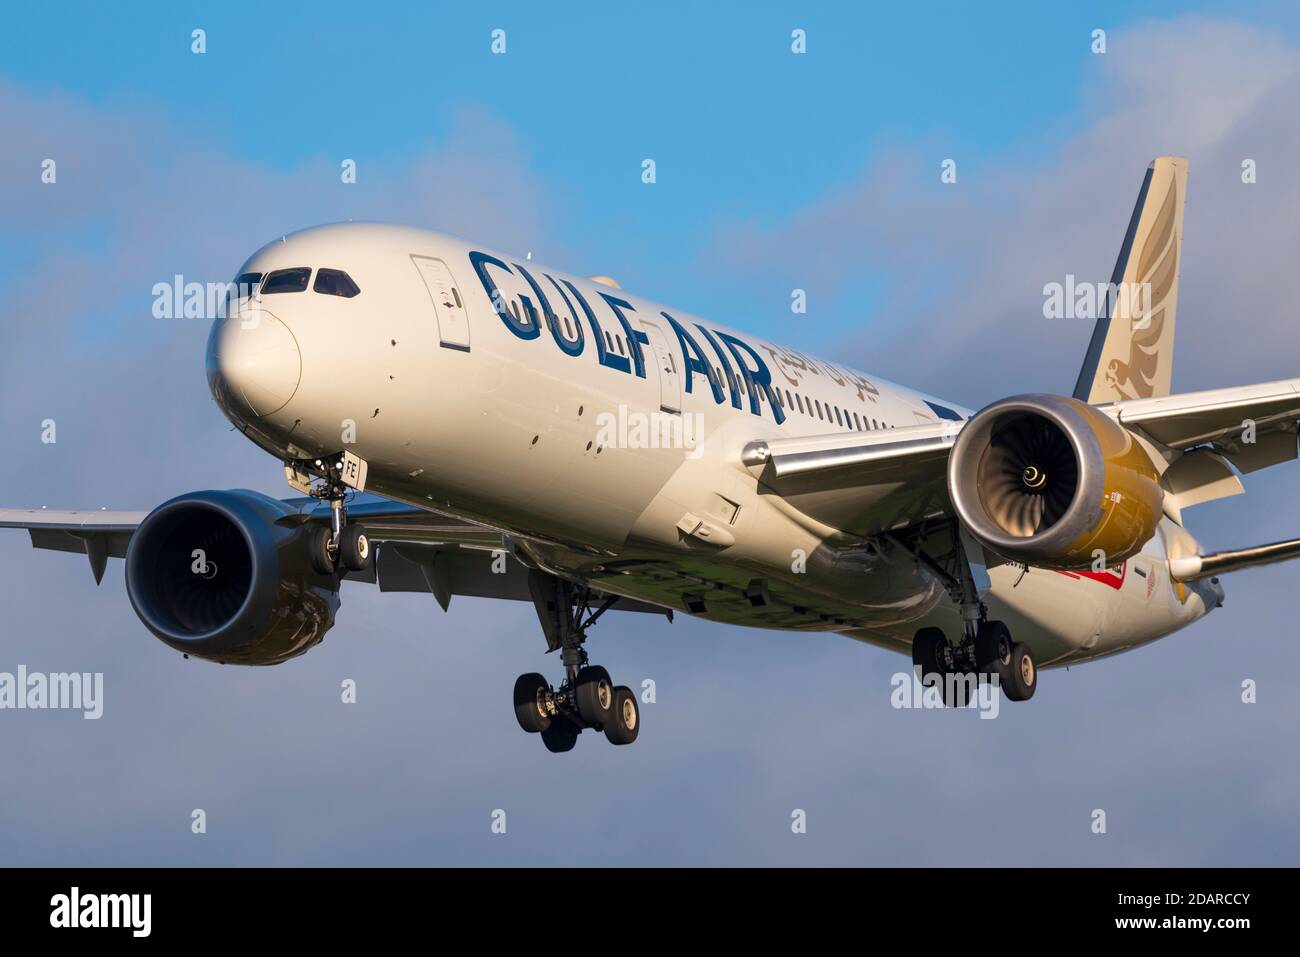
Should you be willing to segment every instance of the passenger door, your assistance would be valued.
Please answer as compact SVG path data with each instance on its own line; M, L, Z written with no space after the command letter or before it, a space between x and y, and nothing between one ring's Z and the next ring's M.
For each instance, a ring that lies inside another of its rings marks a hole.
M649 340L651 357L658 366L661 396L661 410L681 414L681 382L674 355L669 348L667 339L661 329L643 319L641 324Z
M466 351L470 350L470 333L467 310L449 269L443 260L412 254L412 260L420 273L431 299L438 327L440 344L444 347Z

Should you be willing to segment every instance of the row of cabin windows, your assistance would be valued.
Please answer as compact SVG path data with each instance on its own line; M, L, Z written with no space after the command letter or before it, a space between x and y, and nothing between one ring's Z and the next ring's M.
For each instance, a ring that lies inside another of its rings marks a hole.
M802 414L836 424L846 429L860 431L894 428L881 421L827 403L823 405L819 400L810 398L806 400L797 391L792 394L790 390L784 390L784 402L782 402L782 390L772 387L777 402L787 413L796 410ZM742 376L736 376L736 384L741 394L746 395L748 391L746 382ZM768 400L763 389L756 389L757 400L761 403ZM718 382L725 382L721 369L715 366L714 371Z
M893 427L884 423L832 405L828 403L824 405L818 400L809 398L806 402L799 393L786 390L784 408L791 412L797 407L799 412L825 421L832 422L844 428L861 431ZM623 356L627 355L623 337L619 334L612 334L607 330L602 330L607 350ZM577 335L569 316L557 316L566 337L571 341L576 341ZM742 395L747 395L748 391L744 377L737 376L735 381ZM512 300L509 307L516 320L522 324L518 303ZM720 368L715 366L713 370L718 382L726 381ZM669 360L673 372L676 372L675 354L669 353ZM759 389L756 394L760 403L767 400L763 390ZM773 389L777 402L781 403L781 390Z
M812 398L805 398L802 394L785 389L783 408L788 412L798 411L803 414L838 426L847 430L860 431L895 428L882 421ZM777 403L781 402L782 390L773 388ZM764 400L760 389L759 400Z
M811 398L806 399L796 391L784 390L784 402L782 402L782 390L771 386L776 401L787 413L795 411L839 426L848 430L863 431L896 428L882 421ZM748 395L747 383L743 377L736 375L735 380L737 387L742 395ZM768 400L764 389L756 389L756 398L761 403ZM726 381L720 368L715 366L713 370L718 382Z
M800 413L834 423L844 428L860 431L892 427L883 423L837 407L809 398L806 403L800 394L785 390L785 409L790 412L797 407ZM622 336L602 329L607 350L623 356L627 354ZM566 337L571 341L576 341L576 334L569 316L557 316ZM743 377L737 376L735 380L741 395L748 395L747 384ZM522 324L518 303L512 300L509 307L516 319ZM713 370L717 382L726 382L721 368L715 366ZM676 373L675 354L668 353L672 371ZM756 394L759 402L767 401L763 390L759 389ZM774 389L777 403L781 402L781 390Z
M861 431L894 427L877 420L812 398L805 400L802 394L785 389L784 410L790 412L796 409L802 414L835 424L846 429ZM262 295L305 291L311 274L309 266L274 271L266 276L261 289ZM318 272L313 290L318 293L350 298L359 294L360 290L347 274L340 270L321 268ZM602 329L607 350L624 357L628 355L622 336ZM241 295L249 294L263 277L261 273L245 273L237 278ZM577 336L570 316L558 316L566 338L576 342ZM738 376L735 381L742 395L748 394L746 380ZM522 322L517 302L512 301L509 306L517 321ZM726 381L720 368L713 367L718 382ZM759 403L768 400L763 390L756 390ZM774 388L775 399L780 405L782 391ZM670 353L669 360L675 373L675 356Z
M771 387L776 402L788 413L795 411L839 426L847 430L862 431L896 428L885 422L812 398L805 399L800 393L784 389L784 401L782 401L783 390ZM740 393L744 395L749 392L744 377L737 376L735 380ZM760 404L768 399L765 390L756 387L755 392ZM720 382L724 381L720 368L714 367L714 372Z

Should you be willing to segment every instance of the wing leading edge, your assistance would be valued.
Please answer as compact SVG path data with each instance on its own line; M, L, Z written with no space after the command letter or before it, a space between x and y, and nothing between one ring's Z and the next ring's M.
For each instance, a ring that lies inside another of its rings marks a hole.
M346 580L377 584L382 592L429 592L445 611L454 595L531 602L526 569L503 543L502 532L483 525L361 493L348 505L349 517L362 523L378 548L375 561L365 572L349 573ZM102 581L108 558L124 558L132 535L149 513L140 511L21 509L0 509L0 528L23 528L29 532L34 548L87 554L96 584ZM328 524L331 514L314 499L305 497L283 500L300 511L289 519ZM610 610L665 613L665 608L618 596Z

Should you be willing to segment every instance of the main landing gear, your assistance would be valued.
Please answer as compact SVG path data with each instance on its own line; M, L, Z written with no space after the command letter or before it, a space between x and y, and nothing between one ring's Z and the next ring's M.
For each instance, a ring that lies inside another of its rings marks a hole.
M617 599L609 597L592 611L590 588L533 569L529 573L529 586L550 651L560 650L566 676L556 689L539 673L523 674L516 680L513 699L516 719L525 732L539 733L546 748L552 752L571 751L584 728L602 731L609 742L621 746L636 741L641 723L636 695L627 686L615 685L604 667L589 664L584 646L586 632Z
M951 599L960 607L963 625L962 640L956 645L951 644L942 630L930 626L916 631L912 646L913 663L923 684L938 681L947 705L957 707L965 706L976 683L968 679L995 675L1006 697L1012 701L1024 701L1032 698L1037 686L1037 666L1031 651L1025 644L1014 641L1005 622L987 619L987 609L980 600L959 528L953 523L954 549L942 560L936 560L918 549L915 556L942 579Z

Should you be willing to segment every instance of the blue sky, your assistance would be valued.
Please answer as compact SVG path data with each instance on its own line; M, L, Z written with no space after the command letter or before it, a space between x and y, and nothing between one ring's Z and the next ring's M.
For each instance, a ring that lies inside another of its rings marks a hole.
M675 304L753 328L774 305L690 266L709 257L718 225L736 222L772 225L855 180L874 159L900 142L922 144L933 161L955 156L965 176L977 176L1012 157L1024 164L1048 155L1069 125L1088 113L1092 29L1107 29L1113 53L1123 54L1124 27L1174 13L1267 10L1270 24L1293 31L1298 17L1283 6L1161 3L861 5L825 4L390 4L367 8L344 2L278 5L181 3L35 8L0 36L0 74L28 90L67 92L103 111L156 113L169 132L158 149L208 147L268 170L289 173L311 162L359 161L362 183L445 142L463 110L482 111L508 127L517 138L510 159L537 173L551 197L542 240L577 254L576 270L616 272ZM821 323L821 334L881 306L878 276L859 275ZM337 215L368 215L365 199L339 193ZM790 54L790 31L797 26L808 31L809 54ZM640 163L649 156L659 165L654 189L639 182ZM208 53L191 55L189 34L198 25L207 31ZM490 31L506 29L507 55L489 55Z
M10 291L0 361L0 501L7 505L150 507L186 489L246 487L287 495L277 464L229 431L201 378L206 323L152 320L150 287L177 274L226 281L249 252L288 229L351 217L401 220L450 231L578 273L602 272L661 302L825 354L974 407L1013 392L1070 390L1091 329L1042 317L1041 286L1068 274L1106 279L1146 163L1161 152L1192 159L1174 388L1183 391L1297 376L1300 334L1288 281L1300 256L1300 185L1291 174L1300 144L1300 17L1284 4L637 4L85 4L12 13L0 38L0 279ZM280 668L248 670L182 662L144 632L127 604L118 562L96 590L81 558L31 551L22 533L0 535L0 574L9 584L0 668L105 671L105 717L0 712L0 761L15 768L0 815L0 860L18 863L302 863L1293 864L1300 859L1297 650L1290 607L1295 565L1230 577L1225 610L1147 650L1045 677L1034 701L984 723L967 714L898 712L888 707L889 679L905 660L844 640L620 618L592 639L598 658L631 684L652 676L660 689L636 748L612 749L587 739L558 763L518 730L505 702L515 674L547 666L531 608L458 599L445 617L427 597L347 589L338 626L317 650ZM1214 548L1300 535L1297 466L1248 477L1249 496L1196 509L1192 529ZM1015 813L1028 842L933 828L965 800ZM511 812L510 838L492 843L487 817L498 806ZM1111 835L1090 835L1088 813L1110 808ZM809 809L806 841L789 834L790 808ZM1238 702L1243 677L1261 680L1259 705ZM790 316L790 289L808 289L810 314ZM209 835L189 834L191 808L209 809ZM1240 185L1241 158L1259 160L1259 184ZM57 187L37 181L45 157L59 160ZM338 703L341 679L358 681L359 704ZM957 159L958 184L940 185L939 163ZM808 30L808 54L789 53L793 28ZM357 185L339 183L342 159L358 160ZM58 444L38 442L44 419L58 420ZM489 53L492 29L506 29L507 55ZM1092 29L1107 30L1107 54L1089 52ZM193 28L207 30L207 54L189 52ZM658 183L640 183L642 159L656 159Z

